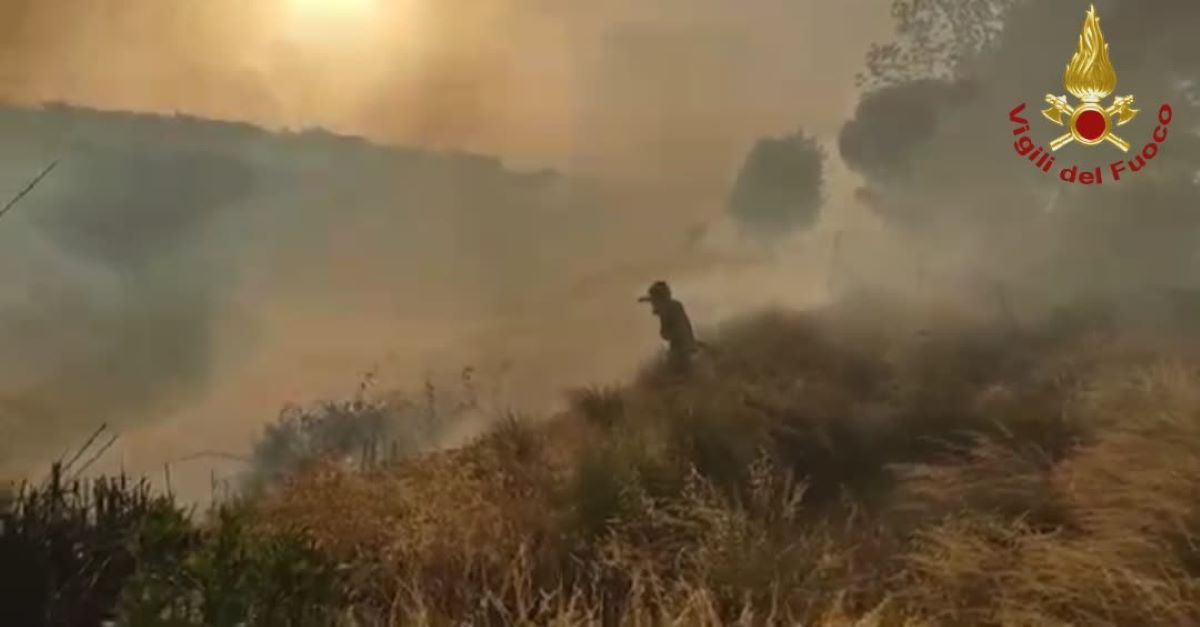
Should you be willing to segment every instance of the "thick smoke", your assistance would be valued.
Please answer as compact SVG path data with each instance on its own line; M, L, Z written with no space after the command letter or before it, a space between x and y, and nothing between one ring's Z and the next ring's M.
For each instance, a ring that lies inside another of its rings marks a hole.
M11 0L0 5L0 100L25 104L66 101L104 109L164 113L182 112L210 119L243 120L269 128L323 127L388 143L473 151L638 186L671 190L673 203L719 214L740 159L759 136L780 134L798 125L823 136L835 131L854 95L853 75L868 42L887 33L886 1L730 3L724 0L518 2L514 0L378 0L364 17L294 20L295 5L317 3L307 0L168 2L144 0L113 2Z
M199 447L243 448L284 402L334 397L376 361L408 383L430 370L492 365L513 402L556 395L564 386L616 378L656 347L653 320L630 302L650 279L671 277L700 325L752 304L749 297L798 292L794 268L767 286L697 243L724 212L742 159L758 139L801 127L825 141L840 125L854 96L853 74L867 44L887 31L883 0L848 3L729 3L722 0L533 3L412 0L380 3L368 21L291 21L290 0L102 3L20 0L0 6L0 100L24 106L59 101L134 114L99 113L82 109L8 110L0 116L0 190L18 190L47 161L61 158L60 170L0 227L0 307L12 350L0 362L0 408L7 455L34 457L74 442L100 420L114 421L144 468ZM371 139L288 130L318 127ZM715 274L737 289L712 287ZM570 176L540 172L547 165ZM457 153L497 154L500 160Z
M983 46L975 22L954 23L937 37L944 73L902 71L890 66L879 71L889 75L863 97L853 120L843 128L839 145L845 162L866 179L865 197L891 226L885 237L914 252L905 272L924 273L927 288L960 291L973 285L1006 284L1010 298L1047 307L1077 299L1145 293L1149 290L1200 288L1200 264L1194 244L1200 234L1200 215L1195 210L1200 153L1196 122L1200 58L1195 55L1194 34L1200 26L1200 7L1185 0L1151 2L1115 1L1096 4L1118 76L1117 94L1135 94L1142 115L1118 131L1139 150L1152 135L1160 103L1170 103L1175 113L1168 140L1146 171L1090 188L1058 181L1058 170L1070 164L1107 171L1110 162L1131 157L1105 145L1091 149L1071 145L1057 152L1057 167L1045 174L1015 154L1008 111L1024 101L1034 141L1044 147L1057 132L1041 115L1043 93L1063 93L1063 68L1074 50L1086 5L1042 2L992 3L981 0L969 4L978 9L992 4L1002 9L1002 28ZM900 3L911 11L936 11L940 3ZM900 279L893 269L876 268L876 276Z
M105 421L121 432L199 403L241 369L265 363L252 393L272 407L261 414L219 418L224 429L241 419L250 433L290 397L279 383L350 382L392 351L408 349L405 375L418 378L414 362L436 351L466 360L491 353L490 332L509 338L529 336L538 326L517 332L502 327L526 316L541 322L547 350L564 340L551 303L571 275L606 257L602 243L611 235L597 195L552 172L516 173L490 158L385 148L328 133L277 134L242 125L56 107L43 110L0 110L5 189L15 190L49 158L59 158L61 166L4 221L0 235L0 298L6 349L0 363L0 423L6 436L0 458L38 458ZM535 354L519 347L504 356L521 359Z

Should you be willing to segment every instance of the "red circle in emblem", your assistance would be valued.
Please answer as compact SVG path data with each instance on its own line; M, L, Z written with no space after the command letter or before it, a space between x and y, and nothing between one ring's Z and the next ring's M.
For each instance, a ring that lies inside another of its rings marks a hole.
M1103 113L1093 110L1088 110L1081 113L1076 120L1075 124L1075 128L1080 137L1088 141L1095 141L1101 138L1107 129L1106 119Z

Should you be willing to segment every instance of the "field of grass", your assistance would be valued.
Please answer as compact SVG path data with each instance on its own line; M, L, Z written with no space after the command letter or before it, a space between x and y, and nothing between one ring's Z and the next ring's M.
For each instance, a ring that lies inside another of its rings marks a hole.
M1183 335L1121 329L1075 316L1032 326L902 311L880 317L879 305L859 302L815 312L768 312L732 322L709 336L709 347L691 378L678 379L651 363L628 385L570 391L570 410L551 418L500 416L492 430L466 446L364 468L335 459L310 459L252 500L225 506L197 524L172 505L146 494L124 527L96 514L73 528L105 530L120 541L121 568L104 577L112 618L133 625L337 624L348 625L1200 625L1200 354ZM22 521L52 519L71 509L27 500L5 518L0 542L45 548L50 540L21 544ZM89 569L50 561L53 582ZM50 594L42 607L60 608L71 604ZM81 535L52 526L69 546Z

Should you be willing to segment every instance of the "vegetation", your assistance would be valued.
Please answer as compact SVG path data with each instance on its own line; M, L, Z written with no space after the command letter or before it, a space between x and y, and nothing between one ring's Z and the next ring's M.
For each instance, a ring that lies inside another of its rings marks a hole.
M261 438L255 443L250 460L251 471L245 488L251 493L257 493L285 479L295 471L314 460L337 461L364 471L436 447L446 427L470 420L486 410L486 404L481 403L473 378L474 370L468 367L462 371L459 385L441 390L430 380L426 380L418 399L396 391L374 398L371 393L375 385L375 374L371 371L364 376L353 399L319 402L305 406L287 405L274 423L267 425Z
M748 154L735 182L729 201L729 212L745 232L759 237L777 238L788 233L807 230L817 222L824 199L824 172L826 155L815 137L808 136L800 131L792 135L780 138L767 138L759 140Z
M129 625L781 624L1192 624L1200 620L1200 454L1200 362L1191 348L1075 316L1034 328L941 318L933 332L914 324L928 315L892 309L886 328L863 317L881 306L857 303L816 313L770 312L732 323L716 332L697 374L683 381L651 364L630 385L576 391L565 414L541 421L508 415L469 446L362 467L328 455L310 458L251 501L226 505L203 517L190 517L167 498L124 480L77 484L53 476L45 489L26 489L3 521L3 575L6 589L26 585L24 624L93 624L105 616Z
M491 430L463 447L437 451L439 419L480 412L465 372L463 401L440 405L430 385L424 400L356 398L285 410L256 445L244 499L198 514L126 477L77 480L56 464L47 479L0 496L0 605L6 625L565 625L1185 625L1200 624L1200 361L1195 329L1122 327L1102 305L1034 325L906 309L893 304L852 298L826 310L802 313L774 311L733 322L711 337L693 375L682 379L651 363L628 385L571 391L568 410L540 421L496 411ZM950 110L966 121L996 113L984 87L1003 81L1008 59L1025 60L1030 40L1023 30L1005 30L1011 15L1037 24L1057 5L996 0L894 0L898 40L872 48L862 80L866 95L838 142L843 160L883 191L949 180L970 202L922 198L910 212L890 210L910 225L938 225L938 207L949 207L958 225L964 208L1041 207L983 185L936 168L914 178L914 148L955 157L921 161L963 166L960 125L934 124ZM1056 211L1064 233L1094 235L1045 241L1101 241L1106 256L1086 247L1064 259L1088 261L1029 267L1097 272L1095 258L1147 259L1146 266L1119 275L1171 284L1172 258L1132 254L1148 241L1167 252L1192 250L1160 243L1150 232L1190 233L1176 210L1194 195L1195 168L1179 166L1168 177L1089 204L1087 213ZM814 139L802 133L758 143L749 153L729 200L729 212L745 229L767 235L805 230L820 216L825 156ZM1196 4L1177 1L1164 10L1123 14L1157 39L1142 59L1184 104L1195 85L1189 30L1154 27L1186 23ZM1178 163L1192 163L1197 141L1173 137ZM991 219L977 221L986 241L1004 234Z
M333 567L303 538L292 534L257 534L249 509L235 506L214 509L209 522L198 526L170 495L154 495L145 481L133 482L124 477L86 481L67 479L57 463L43 486L26 486L0 517L0 581L6 624L89 626L115 620L123 624L190 626L253 624L324 625L331 609L339 606Z

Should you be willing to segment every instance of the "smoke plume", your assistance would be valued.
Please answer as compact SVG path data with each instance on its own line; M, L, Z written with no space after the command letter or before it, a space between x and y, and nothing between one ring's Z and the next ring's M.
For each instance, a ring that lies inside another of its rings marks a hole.
M941 55L934 64L877 65L875 79L840 136L840 156L865 179L864 197L889 226L881 237L907 254L908 263L874 267L875 281L904 281L921 275L926 289L961 292L1003 284L1010 300L1040 309L1087 298L1144 298L1147 291L1200 289L1200 270L1193 243L1200 234L1200 220L1193 209L1200 159L1196 121L1200 60L1185 51L1200 19L1195 3L1180 1L1098 3L1097 9L1119 79L1115 95L1135 94L1142 113L1134 122L1117 130L1140 150L1153 133L1160 104L1169 103L1176 112L1169 138L1154 161L1142 173L1088 188L1059 181L1059 170L1071 164L1108 171L1110 162L1132 157L1107 145L1090 148L1070 145L1056 153L1057 165L1048 175L1014 153L1009 110L1024 101L1034 141L1043 147L1060 131L1040 116L1043 94L1063 94L1063 68L1074 52L1085 8L1071 3L973 1L959 7L970 15L998 15L992 33L980 35L978 19L955 22L954 16L938 10L946 3L897 3L909 7L899 46ZM920 45L921 37L932 38L937 46ZM919 26L941 24L933 34Z

